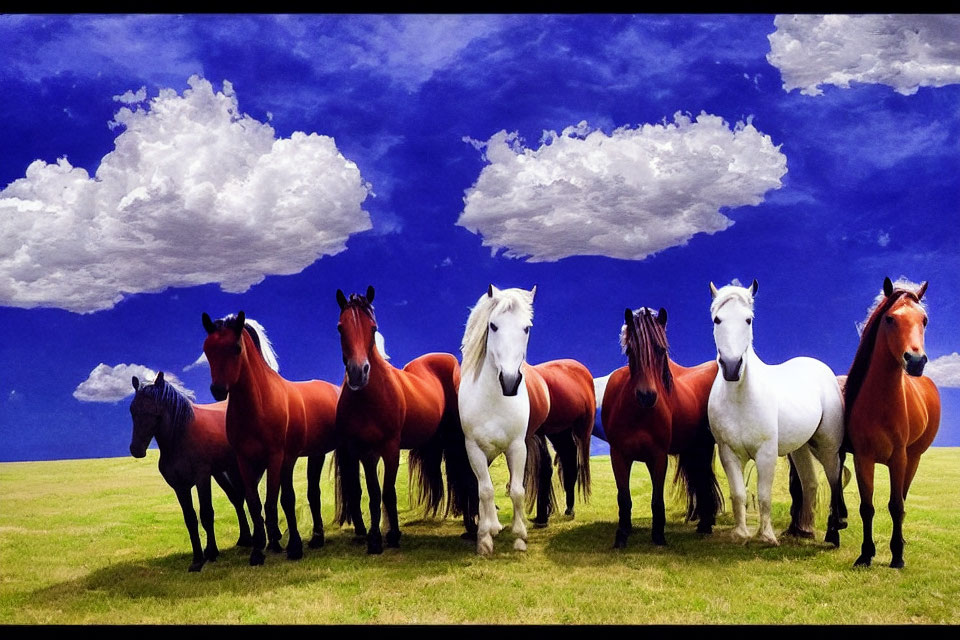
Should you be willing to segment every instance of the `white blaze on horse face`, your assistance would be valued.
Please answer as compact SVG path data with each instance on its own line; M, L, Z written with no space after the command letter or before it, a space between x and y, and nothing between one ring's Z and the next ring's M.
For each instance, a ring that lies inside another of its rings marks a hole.
M730 381L739 379L743 356L752 343L753 337L752 329L753 311L737 298L733 297L721 306L714 315L714 336L722 372L734 377L723 376Z
M525 359L529 335L530 325L528 321L518 309L508 310L491 315L487 338L487 351L493 364L504 377L514 378L520 374L520 369Z

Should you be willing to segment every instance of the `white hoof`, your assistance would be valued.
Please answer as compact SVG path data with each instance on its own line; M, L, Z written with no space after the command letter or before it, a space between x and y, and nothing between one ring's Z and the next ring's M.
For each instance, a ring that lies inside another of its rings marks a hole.
M478 555L492 555L494 547L492 538L488 535L484 536L478 537L477 550Z
M761 532L758 537L764 543L768 544L772 546L779 546L779 542L776 537L772 532L766 533Z
M490 536L497 536L504 527L501 523L495 521L495 524L491 524L490 531Z
M742 543L746 543L751 537L748 531L744 528L735 528L731 533L731 537L734 542Z
M517 538L514 543L514 549L520 551L527 551L527 545L525 541L521 538Z

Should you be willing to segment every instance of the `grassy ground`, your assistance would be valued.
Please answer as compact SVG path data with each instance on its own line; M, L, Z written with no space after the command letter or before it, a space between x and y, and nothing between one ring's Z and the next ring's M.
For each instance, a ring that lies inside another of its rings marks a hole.
M593 457L594 496L589 504L578 503L576 520L555 517L547 529L531 529L528 552L514 552L509 527L499 534L493 558L477 558L472 545L459 539L459 523L421 520L414 511L401 511L402 547L372 558L352 542L352 529L327 529L328 546L295 563L269 553L265 567L249 568L246 551L232 547L238 533L234 512L218 487L214 490L221 558L198 574L188 574L189 543L176 498L157 473L155 449L144 460L118 459L0 464L0 623L852 623L960 623L960 505L960 449L931 449L924 457L907 505L905 570L888 569L890 524L886 467L878 467L875 533L879 552L872 569L850 568L858 553L861 533L855 480L846 487L851 526L842 533L842 547L835 551L821 542L826 513L819 511L817 541L783 539L780 548L732 543L730 505L712 536L701 538L682 520L679 505L668 507L667 548L656 548L649 542L649 479L644 467L634 466L634 533L625 551L612 551L616 518L615 486L607 457ZM778 532L789 524L785 461L779 463L773 515ZM509 523L512 508L504 492L506 474L502 459L493 466L501 522ZM297 468L300 529L307 540L310 528L302 464ZM325 520L332 519L332 482L324 473ZM748 514L750 527L757 528L756 511ZM400 503L406 505L406 486L401 487Z

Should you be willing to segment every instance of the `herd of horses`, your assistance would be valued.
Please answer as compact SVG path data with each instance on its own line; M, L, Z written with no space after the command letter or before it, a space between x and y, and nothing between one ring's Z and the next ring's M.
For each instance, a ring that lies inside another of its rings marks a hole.
M863 524L863 544L856 565L869 565L876 552L872 536L874 466L879 463L890 467L891 567L903 567L903 504L923 453L935 439L940 417L939 395L931 379L923 377L926 313L921 301L927 287L896 286L888 279L865 325L849 375L838 377L818 359L799 357L777 365L765 364L753 350L753 307L758 285L710 287L716 358L687 368L669 358L666 309L626 309L619 343L629 363L599 381L578 361L566 359L531 365L525 362L536 290L498 289L491 284L470 312L461 346L462 361L447 353L427 353L398 370L379 348L373 286L362 295L337 292L344 378L340 386L323 381L291 382L279 375L275 355L263 327L240 312L215 321L203 314L214 404L193 404L159 374L151 384L134 378L132 456L143 457L152 438L157 440L160 473L176 492L193 547L192 572L217 557L210 479L216 479L237 511L240 533L237 545L251 547L250 565L263 564L265 549L282 553L277 501L284 510L289 536L285 551L290 560L304 555L296 517L293 472L298 458L307 457L307 497L314 524L308 547L324 545L320 483L326 453L334 452L336 521L353 525L356 538L373 555L400 544L396 484L402 448L408 450L411 497L431 515L462 516L465 539L476 540L477 553L490 554L500 525L488 467L500 453L506 457L516 550L526 549L525 511L535 509L534 526L546 526L554 505L550 441L555 452L568 516L573 516L576 488L586 500L590 491L589 447L599 398L602 428L609 445L620 513L613 547L624 548L632 529L629 476L634 461L646 464L652 481L652 543L666 545L664 494L669 455L677 456L676 479L687 489L686 521L696 521L698 533L710 534L724 503L714 471L715 446L729 483L737 540L747 540L744 466L755 460L760 523L758 538L777 545L771 521L771 490L777 457L790 457L792 509L788 535L812 537L818 460L830 484L831 500L825 540L839 547L839 531L847 526L841 479L844 457L853 453ZM196 485L207 546L202 548L191 493ZM369 503L369 528L364 524L360 468L362 464ZM261 503L258 485L266 472L266 497ZM242 506L245 499L253 523L250 529ZM387 520L385 535L381 533L381 512ZM383 459L383 485L377 471Z

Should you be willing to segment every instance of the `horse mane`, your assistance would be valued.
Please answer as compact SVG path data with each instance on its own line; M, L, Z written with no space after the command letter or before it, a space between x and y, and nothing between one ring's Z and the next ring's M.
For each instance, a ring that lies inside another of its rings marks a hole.
M657 321L658 312L645 306L633 311L633 331L629 331L626 323L621 327L620 341L622 352L629 357L631 372L631 376L635 374L634 365L655 374L659 373L664 390L668 393L672 391L673 383L673 377L669 367L669 347L664 326ZM654 347L659 347L660 352Z
M742 302L753 311L754 305L754 297L749 288L741 287L736 280L732 283L721 287L712 301L710 308L711 317L715 317L720 308L728 302L736 298Z
M162 385L158 386L154 383L144 384L137 390L137 394L143 394L154 398L159 404L168 408L171 413L171 426L175 432L183 431L194 417L193 404L187 396L167 380Z
M497 290L492 298L488 293L484 293L472 309L468 318L461 346L462 360L461 371L465 374L472 371L475 380L479 375L485 358L490 319L494 313L516 311L520 312L528 322L532 321L533 315L532 297L529 291L517 288Z
M258 351L263 358L266 364L275 372L279 372L279 363L271 341L267 335L265 329L262 324L251 318L245 318L244 327L251 337ZM236 320L236 314L231 314L215 321L214 326L219 328Z
M844 387L844 424L848 424L854 403L863 387L871 362L874 349L881 324L880 320L894 305L897 301L906 296L919 303L916 293L906 288L895 288L889 297L881 294L881 298L863 326L861 333L861 338Z

